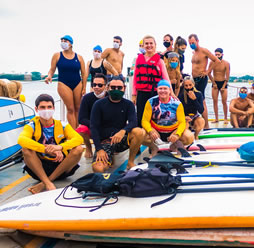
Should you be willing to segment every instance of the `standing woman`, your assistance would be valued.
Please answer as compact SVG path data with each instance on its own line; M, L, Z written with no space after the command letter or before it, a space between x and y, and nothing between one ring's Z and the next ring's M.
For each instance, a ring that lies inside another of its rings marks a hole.
M145 51L145 54L139 54L136 60L133 81L133 86L132 99L133 103L137 105L137 114L138 126L141 127L141 122L145 105L148 99L156 95L157 95L157 85L160 80L164 79L170 82L166 68L163 60L161 59L160 54L156 53L156 43L154 37L150 36L145 36L143 39L143 43ZM171 86L169 91L172 91L172 95L174 96Z
M93 57L95 58L87 62L85 77L85 81L87 84L87 79L90 73L91 77L91 85L93 82L93 80L95 76L95 74L100 73L104 74L106 77L108 71L110 72L117 77L118 73L114 67L106 60L101 58L102 49L100 45L98 45L93 48ZM82 94L83 96L86 92L86 89L84 88L83 87ZM92 91L92 86L91 89Z
M183 70L184 66L183 65L185 61L184 53L186 49L187 45L187 43L185 39L184 39L180 36L179 35L176 39L174 46L174 52L178 53L179 55L180 66L180 70L181 74L183 74Z
M52 82L52 78L57 67L58 69L58 93L63 101L67 109L67 119L70 125L75 129L77 128L78 124L78 116L81 99L82 93L81 95L82 89L86 89L86 84L84 80L85 72L85 64L83 58L72 50L73 40L71 36L67 35L61 38L61 47L63 50L63 52L58 52L53 55L51 62L51 67L48 73L48 76L45 80L46 83ZM83 80L83 85L82 83L81 76Z

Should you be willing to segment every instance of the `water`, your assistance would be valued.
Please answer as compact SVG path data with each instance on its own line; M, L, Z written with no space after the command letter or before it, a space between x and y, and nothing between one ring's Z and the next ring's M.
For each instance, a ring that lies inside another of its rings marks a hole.
M46 84L42 81L23 81L22 83L23 85L22 94L24 94L26 98L26 104L32 107L36 106L35 105L34 102L38 95L44 93L50 94L54 99L55 101L55 109L56 109L54 117L57 119L60 119L60 98L57 92L57 82L53 82L52 84ZM228 107L230 101L237 96L237 89L243 86L249 88L252 86L248 83L229 83L228 92ZM206 91L206 102L208 109L209 119L213 119L215 118L213 108L213 104L211 92L211 88L212 84L210 82L207 86ZM219 95L218 105L219 107L219 118L224 118L223 110L222 107L220 93ZM90 85L88 82L87 87L87 92L91 91L90 90ZM126 92L128 92L129 91L128 86L128 82ZM127 94L127 97L130 98L130 94Z

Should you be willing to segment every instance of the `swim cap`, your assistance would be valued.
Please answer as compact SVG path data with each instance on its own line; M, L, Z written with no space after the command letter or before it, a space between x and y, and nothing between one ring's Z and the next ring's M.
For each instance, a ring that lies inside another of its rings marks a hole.
M62 37L61 40L63 39L67 40L72 44L73 44L73 40L71 36L70 35L66 35Z
M170 52L169 54L168 52L168 58L172 58L175 57L179 58L179 55L178 54L174 52Z
M93 50L97 50L101 52L102 52L102 47L99 45L98 45L94 47Z
M216 52L223 53L223 49L222 48L218 48L214 51Z
M170 88L170 84L167 80L161 79L163 80L160 80L157 86L158 87L162 86L166 86Z
M143 38L139 43L139 45L143 45Z

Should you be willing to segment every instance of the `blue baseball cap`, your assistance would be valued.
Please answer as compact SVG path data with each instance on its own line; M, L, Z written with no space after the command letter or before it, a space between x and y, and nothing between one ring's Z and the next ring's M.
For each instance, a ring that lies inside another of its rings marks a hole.
M157 86L158 87L162 86L166 86L170 88L171 87L169 82L167 80L161 79L163 80L160 80Z
M71 36L70 35L66 35L62 37L61 40L63 39L67 40L72 44L73 44L73 40Z
M94 47L93 50L97 50L101 52L102 52L102 47L99 45L98 45Z

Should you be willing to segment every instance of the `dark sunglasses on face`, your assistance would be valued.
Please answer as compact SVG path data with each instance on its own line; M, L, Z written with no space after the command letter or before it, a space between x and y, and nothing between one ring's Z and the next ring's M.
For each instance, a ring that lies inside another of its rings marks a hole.
M109 87L113 90L122 90L123 88L123 86L111 86Z
M97 83L99 84L93 83L92 82L92 87L94 87L99 86L97 87L101 88L106 84Z
M240 93L247 93L247 90L243 89L242 90L241 88Z

